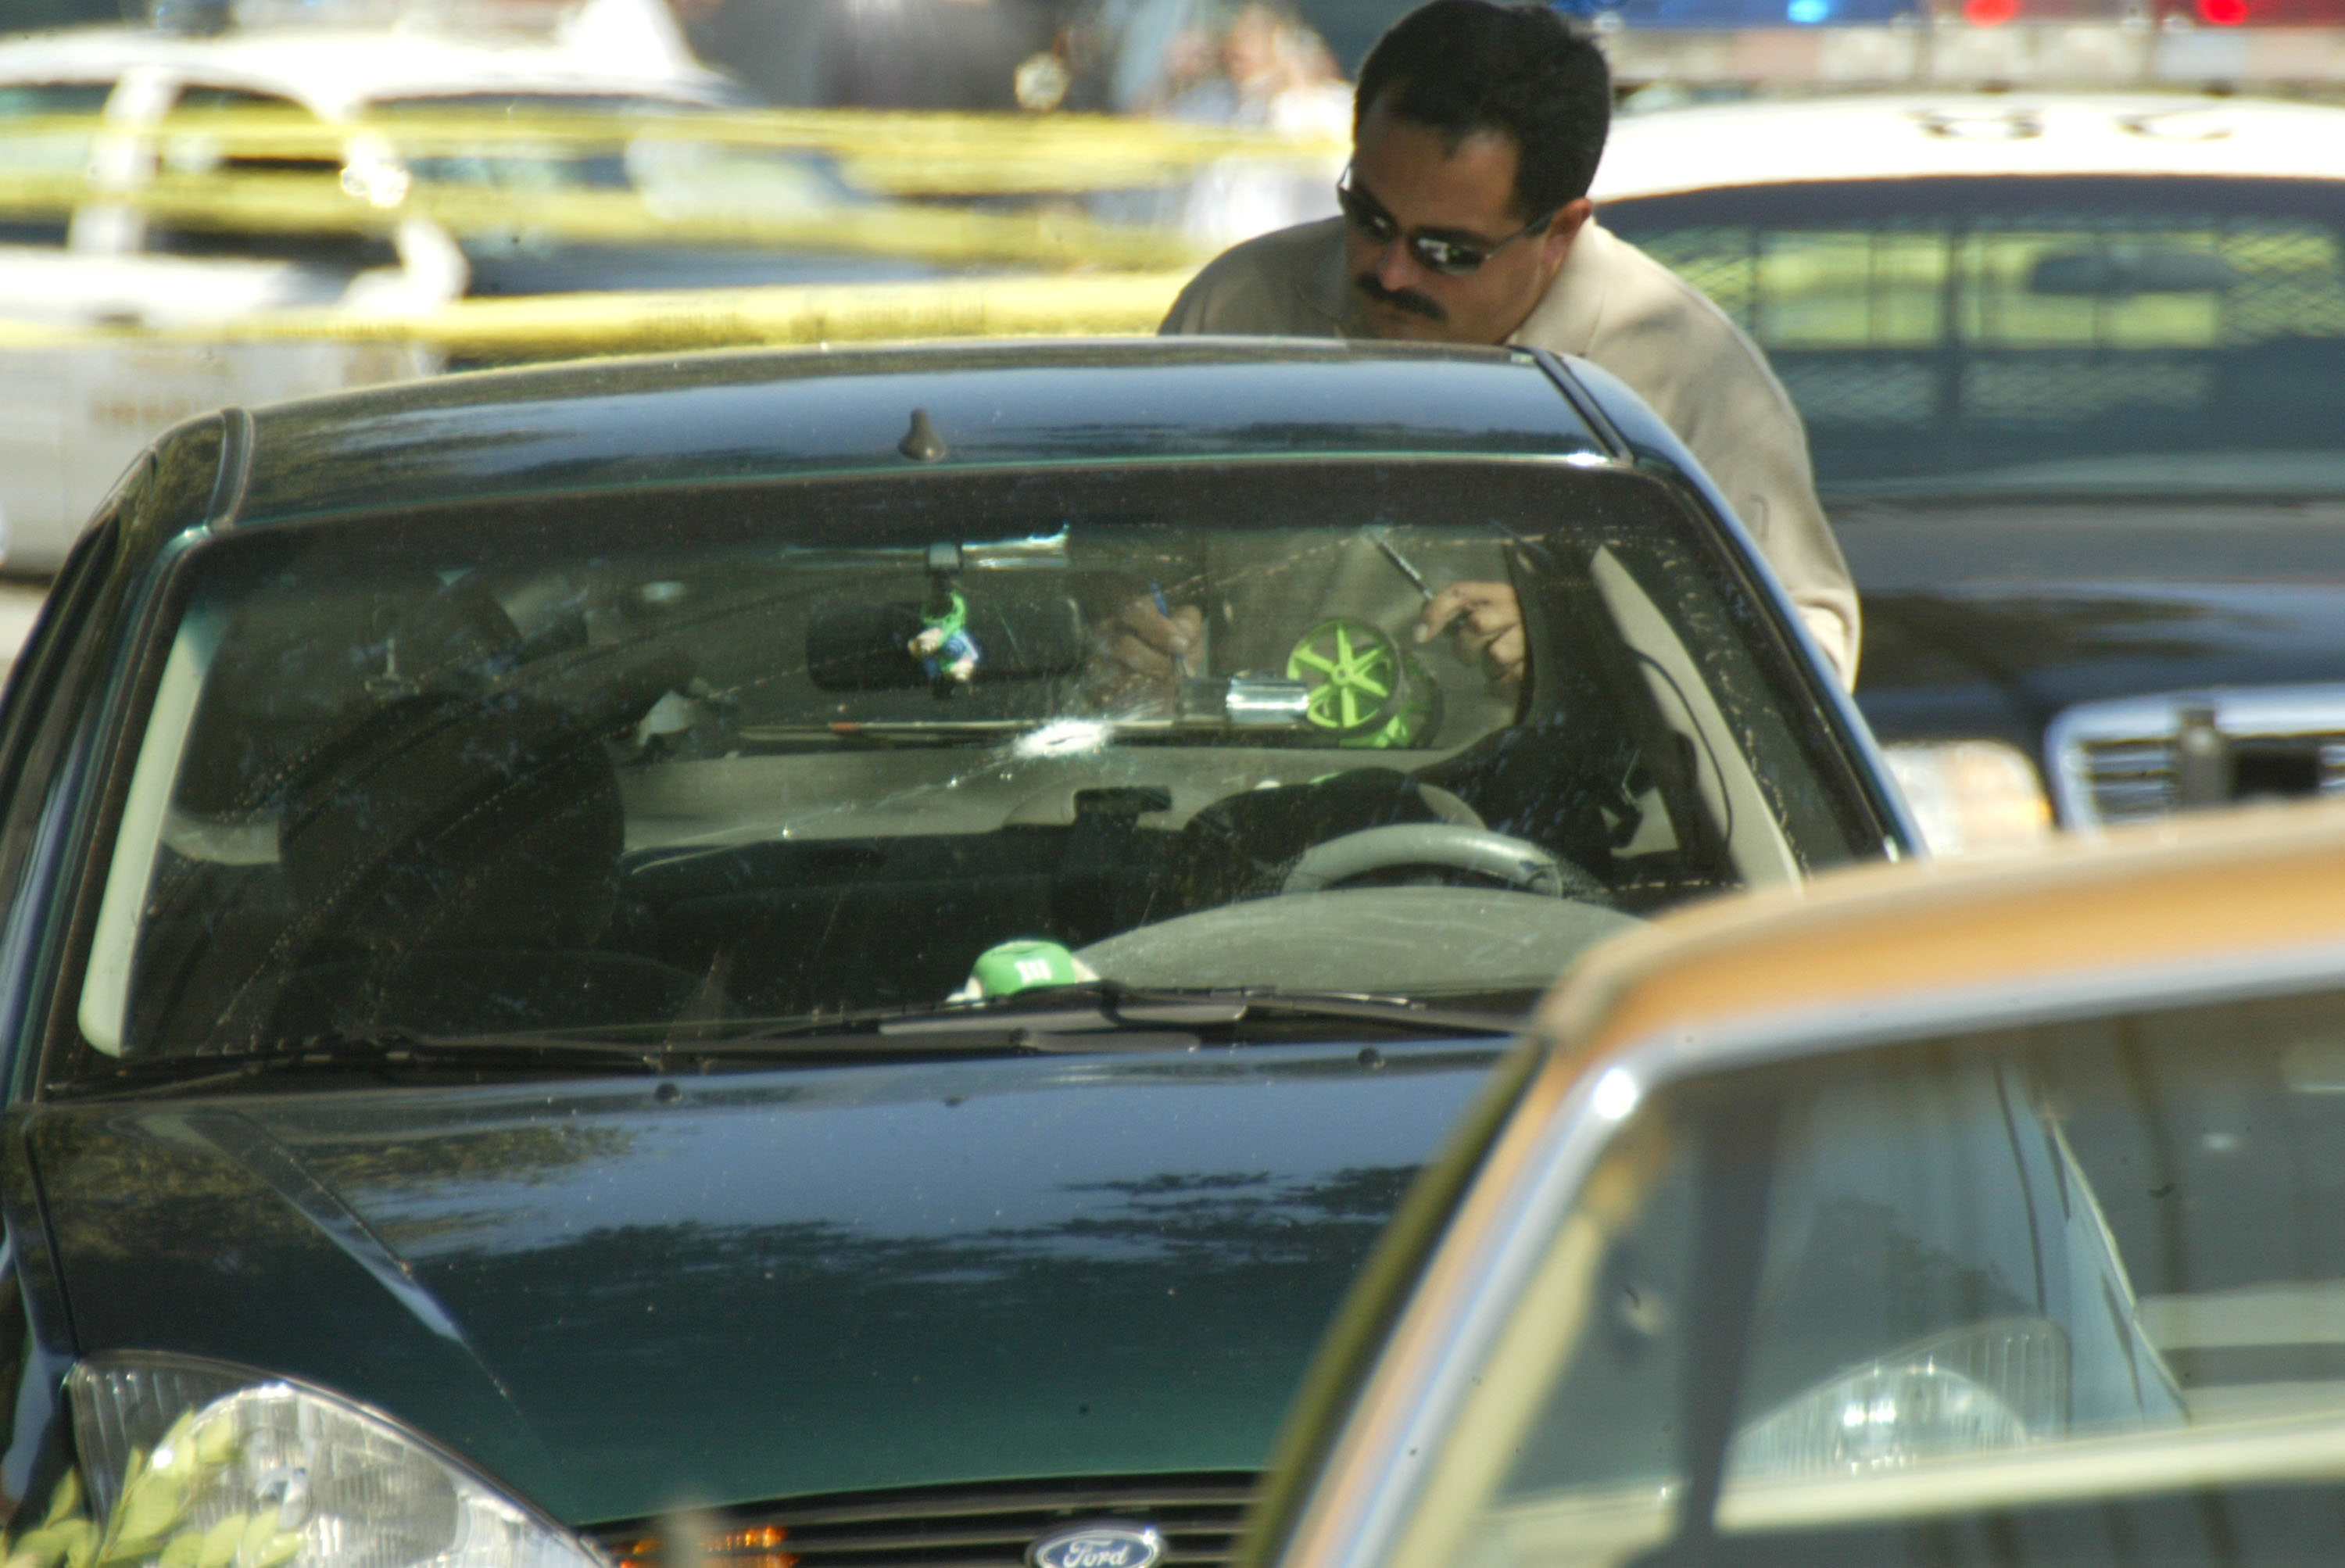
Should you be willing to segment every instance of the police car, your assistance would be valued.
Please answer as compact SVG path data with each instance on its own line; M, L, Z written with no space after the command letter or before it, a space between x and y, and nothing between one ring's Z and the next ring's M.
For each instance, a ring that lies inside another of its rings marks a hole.
M1863 595L1865 642L1856 696L1944 847L2026 840L2047 818L2081 830L2230 799L2345 793L2345 109L2319 104L2173 91L1971 92L1909 87L1870 94L1724 104L1622 116L1595 188L1603 221L1699 286L1763 347L1807 423L1819 484Z
M204 129L207 117L249 125L255 116L340 125L385 111L576 108L595 113L704 108L738 100L730 82L694 63L663 9L631 0L590 0L552 33L457 36L319 25L256 26L207 37L126 25L72 28L0 42L0 188L12 191L0 219L0 509L9 572L50 571L130 457L169 424L211 408L431 373L440 362L429 349L406 343L187 341L155 336L89 337L88 328L199 329L269 310L309 306L353 314L416 312L466 294L476 269L454 238L430 219L394 212L414 172L379 136L359 131L291 156L255 155ZM177 209L152 199L176 178L247 176L263 199L244 208ZM314 220L267 206L265 194L303 177L330 205ZM86 130L60 128L75 116L93 117ZM9 121L49 122L10 136ZM41 181L69 195L41 201Z

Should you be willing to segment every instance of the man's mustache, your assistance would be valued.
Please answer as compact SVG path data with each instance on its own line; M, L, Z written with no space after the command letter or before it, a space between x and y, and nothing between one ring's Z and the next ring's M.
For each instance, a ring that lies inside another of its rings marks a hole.
M1388 290L1371 273L1360 275L1354 280L1354 286L1370 300L1389 305L1436 323L1447 322L1447 311L1439 303L1427 295L1410 289Z

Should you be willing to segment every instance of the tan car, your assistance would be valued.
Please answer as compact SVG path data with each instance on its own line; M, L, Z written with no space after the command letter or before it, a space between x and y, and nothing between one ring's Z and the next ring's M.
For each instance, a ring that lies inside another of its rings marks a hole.
M1996 871L1887 867L1673 917L1592 954L1549 1000L1483 1114L1420 1183L1321 1359L1248 1560L1282 1568L1674 1564L2192 1564L2337 1562L2345 1545L2345 812L2317 805L2128 832Z

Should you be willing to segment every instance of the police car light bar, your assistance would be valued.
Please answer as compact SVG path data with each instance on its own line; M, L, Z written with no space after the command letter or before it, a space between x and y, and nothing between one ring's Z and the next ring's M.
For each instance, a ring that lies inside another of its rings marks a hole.
M2110 22L2012 22L1995 26L1915 20L1853 26L1638 27L1623 24L1618 12L1599 12L1593 25L1620 86L1764 84L1770 87L1853 88L1899 86L2094 87L2333 87L2345 81L2345 27L2152 25L2146 18ZM2211 0L2218 9L2243 0Z

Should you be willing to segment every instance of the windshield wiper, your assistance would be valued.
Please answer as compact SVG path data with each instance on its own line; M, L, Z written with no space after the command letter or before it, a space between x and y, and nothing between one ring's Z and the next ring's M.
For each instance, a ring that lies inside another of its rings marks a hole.
M1521 1032L1537 994L1528 996L1521 1010L1436 1006L1403 995L1263 988L1244 993L1253 1012L1323 1018L1351 1018L1419 1028L1428 1033L1477 1033L1511 1036Z
M49 1086L53 1098L107 1093L145 1093L227 1085L272 1075L322 1071L353 1073L457 1069L657 1074L674 1070L670 1051L662 1044L642 1044L524 1033L444 1034L394 1030L368 1033L334 1033L279 1041L239 1050L144 1056L120 1062L108 1070Z
M695 1071L712 1064L834 1055L864 1059L991 1053L1081 1054L1179 1050L1281 1034L1280 1023L1343 1020L1427 1038L1513 1035L1524 1022L1520 1013L1429 1006L1404 996L1263 988L1228 990L1133 988L1105 981L1030 991L990 1003L944 1003L771 1020L627 1025L594 1038L554 1031L443 1034L400 1030L310 1036L233 1051L144 1056L48 1088L53 1098L221 1089L301 1073L395 1074L454 1070L659 1074Z
M1396 1032L1430 1035L1514 1035L1523 1024L1522 1013L1428 1005L1406 996L1269 988L1144 988L1101 981L1028 991L998 1001L858 1011L765 1022L716 1024L716 1036L693 1044L671 1040L669 1050L712 1056L755 1053L783 1045L896 1046L908 1052L962 1048L1003 1048L1061 1053L1178 1049L1213 1039L1241 1042L1243 1024L1280 1020L1356 1020Z

